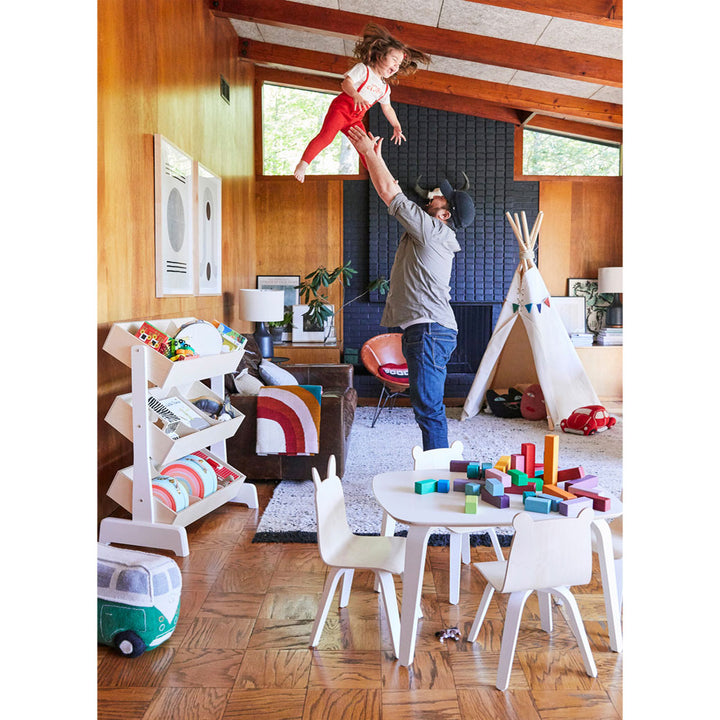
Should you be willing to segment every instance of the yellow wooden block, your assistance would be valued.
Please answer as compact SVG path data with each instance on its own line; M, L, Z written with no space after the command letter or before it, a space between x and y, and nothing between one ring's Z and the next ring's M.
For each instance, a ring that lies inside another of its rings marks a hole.
M545 486L557 484L558 461L559 453L559 435L548 434L545 437L543 467L543 478Z
M500 457L494 467L502 472L506 472L510 468L511 462L511 456L508 455Z

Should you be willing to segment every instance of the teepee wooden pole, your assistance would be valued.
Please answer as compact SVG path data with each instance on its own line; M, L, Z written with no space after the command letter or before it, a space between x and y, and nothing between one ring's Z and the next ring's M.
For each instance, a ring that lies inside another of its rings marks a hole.
M530 247L531 250L534 249L543 219L544 215L543 211L540 211L536 219L531 232Z
M524 247L524 244L521 236L520 231L519 225L516 225L512 217L509 212L506 212L506 216L511 227L519 243Z
M523 233L525 241L526 246L529 250L531 248L530 241L530 233L528 228L527 219L525 211L522 211L521 214Z

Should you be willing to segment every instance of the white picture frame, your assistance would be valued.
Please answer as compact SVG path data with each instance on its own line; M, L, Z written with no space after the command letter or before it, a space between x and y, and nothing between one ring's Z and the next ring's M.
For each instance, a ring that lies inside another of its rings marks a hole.
M333 318L332 316L327 319L324 327L320 330L309 329L307 320L304 316L310 306L301 304L299 305L293 305L293 316L292 343L313 343L315 342L324 343L329 332ZM330 304L329 308L334 315L334 306Z
M558 313L569 335L578 334L587 332L586 325L586 309L584 297L551 296L551 305Z
M195 293L194 240L194 175L192 158L159 134L154 134L155 240L156 297L191 295Z
M194 167L194 179L197 190L195 208L195 225L194 252L195 258L194 289L195 295L222 295L222 179L195 160Z

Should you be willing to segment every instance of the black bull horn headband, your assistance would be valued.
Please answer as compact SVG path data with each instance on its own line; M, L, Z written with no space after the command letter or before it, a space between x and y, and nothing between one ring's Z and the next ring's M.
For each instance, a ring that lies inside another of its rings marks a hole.
M419 175L415 182L414 191L420 198L430 199L438 193L435 192L438 188L431 190L424 188L420 185L420 180L423 175ZM461 171L461 173L464 179L463 185L456 190L465 192L470 189L470 182L466 173Z

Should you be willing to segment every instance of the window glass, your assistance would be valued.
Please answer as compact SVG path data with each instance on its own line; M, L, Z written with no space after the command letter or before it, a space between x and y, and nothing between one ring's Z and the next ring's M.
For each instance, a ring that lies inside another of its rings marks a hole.
M168 568L168 573L170 577L171 584L173 589L181 588L181 577L179 569L174 565Z
M110 582L114 571L112 567L99 562L98 561L97 568L97 586L100 587L106 588L110 586Z
M169 591L169 583L168 578L165 572L161 572L153 575L153 590L155 595L157 596L165 594Z
M320 91L294 88L266 83L262 85L262 151L264 175L291 175L300 159L309 141L319 132L329 105L338 93L329 93ZM320 153L311 164L306 175L359 174L359 156L342 132L338 134L332 143Z
M619 146L524 129L523 134L523 175L574 176L617 176L621 174L621 155Z
M118 590L140 594L148 594L148 577L145 571L135 569L123 570L119 575L116 587Z

